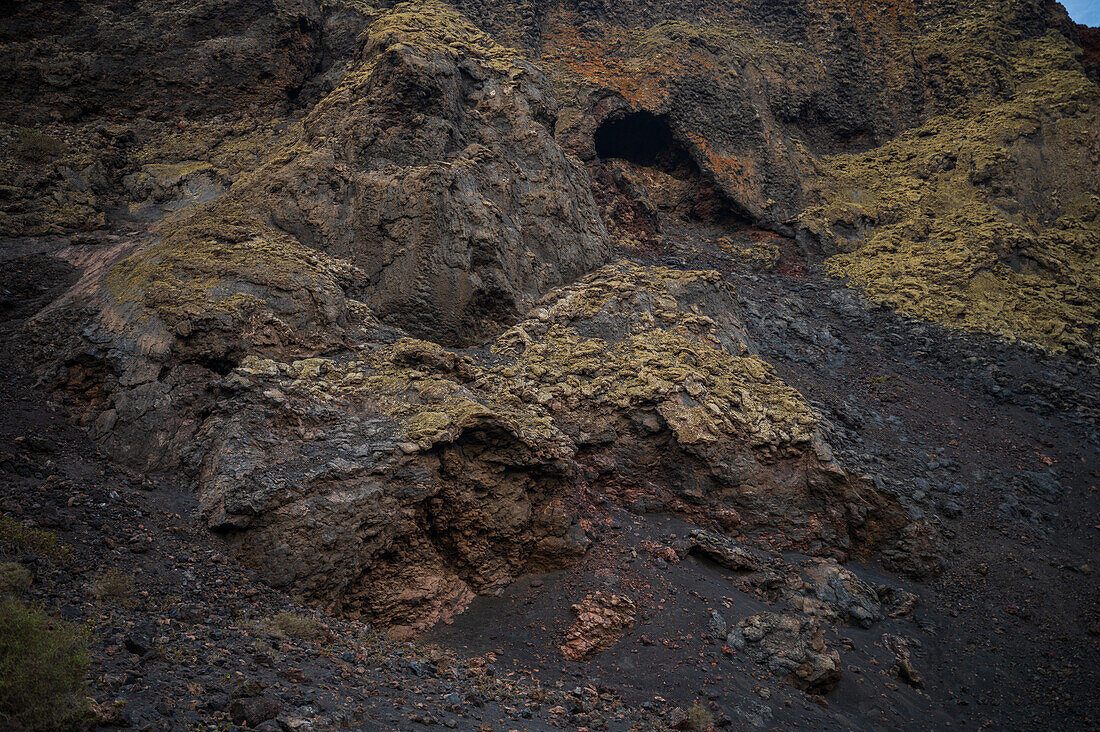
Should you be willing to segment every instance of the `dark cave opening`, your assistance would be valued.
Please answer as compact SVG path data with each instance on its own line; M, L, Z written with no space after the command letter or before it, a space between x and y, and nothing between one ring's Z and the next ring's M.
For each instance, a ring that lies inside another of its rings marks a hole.
M595 151L600 159L617 158L648 167L656 167L670 173L685 169L690 170L696 167L686 149L675 139L667 117L646 111L641 111L604 121L595 131L594 140Z
M659 210L683 222L701 222L732 228L741 228L752 222L741 209L722 192L711 176L701 170L686 145L677 139L667 116L645 111L638 111L607 119L596 128L593 138L594 147L600 162L623 161L636 168L632 171L605 167L611 185L636 204L632 219L650 222L642 227L649 228L658 226L655 213ZM646 175L645 169L661 172L679 181L681 185L670 186Z

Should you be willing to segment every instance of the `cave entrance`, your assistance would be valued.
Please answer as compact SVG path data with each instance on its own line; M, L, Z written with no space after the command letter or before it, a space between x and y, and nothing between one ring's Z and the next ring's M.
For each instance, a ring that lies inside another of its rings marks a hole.
M698 172L685 147L675 140L667 117L646 111L639 111L603 122L596 130L594 136L594 146L598 157L622 159L641 166L658 168L668 173Z
M750 223L738 207L723 194L710 176L702 171L685 145L677 139L667 116L645 111L637 111L607 119L596 128L592 141L600 163L595 178L604 182L603 192L614 190L629 202L619 204L597 198L605 210L605 222L613 226L617 223L628 225L636 239L666 228L669 222L659 223L658 212L684 224L695 224L740 229Z

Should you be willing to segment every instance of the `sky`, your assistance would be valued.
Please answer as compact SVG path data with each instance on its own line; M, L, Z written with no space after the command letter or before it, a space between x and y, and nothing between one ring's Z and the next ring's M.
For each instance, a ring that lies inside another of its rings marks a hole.
M1060 0L1075 22L1094 27L1100 26L1100 0Z

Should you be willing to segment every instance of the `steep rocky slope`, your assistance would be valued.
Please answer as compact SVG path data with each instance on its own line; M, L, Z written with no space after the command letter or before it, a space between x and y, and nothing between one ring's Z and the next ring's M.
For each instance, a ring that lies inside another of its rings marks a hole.
M818 719L833 726L877 724L860 706L888 680L854 693L837 644L859 672L889 650L891 675L916 690L926 682L912 659L952 653L914 613L918 599L905 582L939 582L962 547L949 521L963 511L908 462L935 439L915 436L899 417L859 416L892 373L846 384L852 340L884 326L864 314L877 307L898 312L916 361L949 341L975 362L999 348L1014 354L1044 414L1060 412L1075 441L1095 437L1100 275L1100 135L1094 37L1051 2L870 3L830 1L651 3L272 3L238 0L226 3L17 3L4 25L0 53L13 70L0 111L0 211L12 366L33 374L111 459L187 492L189 526L268 586L352 624L370 623L393 639L434 636L490 652L462 612L498 625L571 621L557 640L537 639L576 663L621 657L624 639L658 632L718 640L698 657L734 656L736 688L754 667L839 710ZM1050 521L1033 496L1063 500L1042 476L994 484L1012 521ZM547 572L557 578L528 617L491 604ZM916 714L949 722L944 681L906 700ZM701 622L680 606L671 620L660 613L678 592L723 599ZM816 314L801 294L806 275L841 315ZM709 711L662 710L665 724L701 727L718 704ZM1065 477L1083 493L1096 451ZM930 423L957 425L938 392ZM984 395L1014 383L991 365ZM653 681L689 702L676 672ZM899 437L862 442L867 423ZM640 553L653 558L640 573L620 564ZM1077 699L1071 717L1087 723L1090 705ZM920 652L919 627L936 650Z

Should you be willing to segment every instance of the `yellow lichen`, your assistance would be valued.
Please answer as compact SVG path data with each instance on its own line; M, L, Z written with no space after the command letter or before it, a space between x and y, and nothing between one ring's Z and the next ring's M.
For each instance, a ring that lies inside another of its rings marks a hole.
M810 441L818 420L800 395L782 383L768 365L755 356L733 355L720 344L714 320L679 305L683 285L702 281L715 285L720 278L715 272L673 270L622 263L605 268L570 288L549 307L502 335L493 347L497 353L514 358L516 362L500 369L554 412L583 409L636 411L644 407L656 408L684 442L697 442L735 435L755 447L793 445ZM629 332L610 340L579 335L573 321L593 320L601 313L629 321Z
M910 314L948 325L1027 341L1052 350L1087 353L1096 348L1100 311L1100 177L1088 158L1100 146L1099 93L1074 62L1073 51L1063 37L1053 34L1016 45L1007 67L1014 75L1015 89L1007 99L984 106L975 105L935 119L865 154L832 156L821 161L821 203L803 213L801 223L842 251L827 262L828 272L847 279L870 298ZM1028 160L1037 144L1044 150L1042 162ZM1028 203L1029 188L1038 190L1041 204Z
M220 313L234 318L251 309L269 310L276 306L270 300L273 293L301 293L303 302L329 304L316 313L322 320L335 321L341 314L332 310L331 304L341 302L343 295L335 280L349 265L303 246L293 238L243 213L229 201L218 201L163 226L160 239L115 265L106 278L107 289L117 305L140 304L144 313L171 325L190 318L218 318ZM266 299L256 291L267 292Z
M717 273L646 268L624 263L608 267L571 287L553 303L497 339L492 360L456 354L436 344L409 338L357 353L353 360L314 358L283 364L253 357L243 360L239 370L243 375L278 381L282 390L317 403L350 401L370 406L392 417L401 429L401 439L420 449L456 441L466 429L492 425L506 430L536 449L559 449L564 439L557 423L650 411L661 415L682 445L732 438L769 454L801 451L813 438L818 420L802 396L782 382L765 362L753 355L733 355L721 346L714 321L678 304L684 285L702 281L716 284ZM576 325L606 314L621 314L641 314L622 337L605 339L579 335Z

